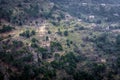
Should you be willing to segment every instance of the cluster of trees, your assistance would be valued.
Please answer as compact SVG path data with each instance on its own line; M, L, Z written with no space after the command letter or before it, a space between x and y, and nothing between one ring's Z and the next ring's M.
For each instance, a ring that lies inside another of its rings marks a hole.
M12 26L8 25L3 25L2 29L0 29L0 33L3 33L12 31L14 28Z
M32 38L31 41L32 41L31 46L32 48L36 49L37 53L41 55L41 59L45 59L50 58L53 56L53 53L59 51L63 51L63 47L62 47L61 43L52 41L50 42L50 46L51 47L47 48L48 47L44 48L37 44L40 42L35 38Z
M20 69L23 67L26 62L31 62L32 60L32 55L30 51L29 53L29 51L26 47L25 49L24 45L22 41L13 40L15 41L11 42L8 40L8 41L1 44L2 49L0 49L0 55L1 53L0 57L2 61L11 65L15 66ZM25 54L27 55L24 55Z
M27 37L25 38L30 38L32 36L36 34L36 32L34 30L30 31L31 30L26 30L26 31L20 34L20 36Z
M39 17L47 19L51 19L60 21L60 20L64 18L64 14L60 11L59 13L56 13L58 8L56 8L58 7L54 5L53 7L49 6L45 6L43 5L47 5L51 4L47 1L35 0L37 1L31 0L32 1L28 0L20 0L22 1L18 0L1 0L0 3L1 6L0 7L1 12L0 17L1 18L2 18L10 22L21 26L22 25L27 23L25 22L29 22L29 19L33 18L37 18ZM52 14L58 15L58 17L56 17ZM17 13L14 13L15 12Z
M50 54L46 48L39 47L38 50L41 55L42 55L42 59L47 59L51 54L51 52Z
M65 55L60 57L61 56L57 56L57 59L51 62L52 67L56 69L60 69L58 70L64 69L67 73L71 75L72 74L73 74L76 68L77 64L80 60L79 56L76 56L74 53L70 52Z
M26 10L26 11L30 16L34 17L38 17L39 13L39 6L37 5L31 5L29 9Z
M80 55L81 54L76 54L72 52L69 52L64 55L60 56L59 53L56 53L54 56L55 60L49 63L46 62L45 59L48 59L50 55L54 55L48 52L47 48L43 48L37 45L38 46L34 48L37 48L35 49L37 53L42 55L42 57L41 61L37 63L34 63L33 56L27 47L20 41L16 41L16 40L12 42L7 41L2 43L1 46L3 48L0 48L0 59L4 62L9 64L17 68L20 72L20 74L18 74L14 72L13 73L11 69L9 70L5 70L9 72L9 79L12 80L28 80L32 79L49 80L57 79L57 71L65 71L67 75L68 76L72 76L70 77L74 80L104 80L104 78L108 78L107 79L115 75L115 73L109 72L107 72L107 64L101 63L95 63L88 61L88 63L79 68L77 64L81 63L81 64L87 61L88 60L84 60L84 56ZM51 47L52 47L56 49L61 50L62 45L58 42L51 42ZM116 65L114 66L119 69L120 58L118 57L116 60ZM34 38L30 40L32 40L32 43L36 43L37 44L38 40ZM4 76L0 71L0 79L3 79L3 75ZM65 80L66 80L70 79L64 76L66 78L60 79ZM118 35L117 37L118 43L119 41L118 37L119 38L120 38ZM68 39L67 42L70 42ZM38 63L39 63L40 66L38 66ZM83 68L85 66L86 68ZM113 78L112 78L113 80L115 79ZM87 68L88 72L86 69ZM15 74L17 75L12 75ZM8 51L9 50L11 51Z
M54 5L49 11L43 11L43 12L42 16L46 18L46 19L50 19L54 21L52 21L53 25L58 25L58 23L56 23L60 21L65 18L65 16L63 12L62 11L58 11L59 7L58 9L58 6ZM57 22L55 22L56 20ZM56 15L57 15L57 16L56 17Z
M17 15L14 14L15 8L16 7L18 7L16 5L21 3L21 1L17 0L18 1L12 0L1 0L0 4L1 6L0 7L1 11L0 18L2 18L8 21L9 22L15 23L18 24L22 24L24 21L26 17L25 14L21 13L22 12L18 13L17 14Z
M103 78L106 76L108 78L105 74L106 74L106 65L101 63L93 63L89 62L90 65L85 65L85 67L86 67L90 70L88 71L84 70L81 66L81 68L77 68L77 64L80 62L82 63L83 60L81 60L82 58L78 55L75 54L71 52L67 53L66 55L59 57L61 56L57 56L57 57L53 62L52 60L51 64L54 69L62 70L66 70L65 71L67 74L72 76L73 78L73 80L104 80ZM69 79L67 78L65 78L65 80Z
M1 65L2 68L3 66L5 70L6 68L6 73L9 74L9 79L7 76L6 78L10 80L17 80L15 79L20 80L26 80L24 79L28 80L33 77L33 73L35 73L31 70L34 68L30 66L32 66L33 58L33 56L30 51L29 51L27 47L26 48L22 41L19 41L15 40L11 42L9 39L8 41L0 43L1 44L0 53L0 60L5 63L7 63L7 65L14 66L18 71L16 72L12 70L12 67L7 67L9 68L4 67L4 65ZM3 73L0 69L0 79L3 80L5 76L5 74L3 74ZM17 72L20 72L20 74L17 74ZM32 64L29 64L30 63Z
M103 33L97 36L92 37L94 38L88 38L88 41L90 41L94 43L95 43L95 44L97 47L97 49L102 51L106 53L119 53L120 49L119 48L119 44L120 38L119 33L116 37L114 34L110 33Z
M43 62L39 62L40 66L38 66L38 63L34 63L33 56L33 55L30 51L28 47L24 45L22 41L19 41L15 40L11 42L9 39L8 41L0 43L1 44L0 51L0 61L1 59L4 63L8 63L7 64L12 66L13 67L17 68L18 70L17 72L13 72L11 69L11 67L8 68L10 69L6 69L6 73L10 74L9 75L9 79L12 80L28 80L32 79L49 80L53 80L56 76L56 70L50 66L48 65L51 65L47 63L43 60L41 61ZM42 54L42 59L46 59L47 59L49 55L52 55L50 54L49 54L47 49L45 48L44 48L37 46L36 48L36 52L38 49L38 54ZM3 80L5 75L3 75L3 72L2 74L0 69L0 79ZM33 43L37 43L38 42L37 39L34 38L32 39ZM16 74L19 72L21 74Z

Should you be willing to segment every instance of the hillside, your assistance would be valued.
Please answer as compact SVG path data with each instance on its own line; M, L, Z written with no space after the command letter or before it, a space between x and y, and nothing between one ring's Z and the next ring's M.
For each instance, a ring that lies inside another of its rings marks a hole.
M104 0L75 0L77 1L71 0L58 0L60 1L56 0L50 0L52 1L59 5L62 9L63 10L70 13L71 15L81 19L83 19L83 20L88 22L88 20L89 22L88 17L92 15L93 16L95 16L97 22L104 21L104 22L108 22L112 23L110 22L116 22L114 23L119 22L120 22L119 19L120 21L120 17L118 17L120 14L120 1L118 0L113 0L115 1L111 0L106 0L108 1Z
M120 0L0 0L0 80L120 80L120 4Z
M53 17L51 14L55 13L60 9L56 10L57 9L56 5L55 5L47 0L34 0L36 1L32 0L1 0L0 5L1 5L0 8L1 10L0 19L4 19L11 23L18 25L21 25L19 26L26 24L28 25L30 23L34 20L40 18L43 20L47 19L48 18L54 18L54 14Z

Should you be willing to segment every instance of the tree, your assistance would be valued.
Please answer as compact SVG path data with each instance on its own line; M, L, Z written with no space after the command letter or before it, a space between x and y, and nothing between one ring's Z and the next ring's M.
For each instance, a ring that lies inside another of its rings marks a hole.
M58 35L62 36L62 32L60 30L59 28L57 34L60 34Z

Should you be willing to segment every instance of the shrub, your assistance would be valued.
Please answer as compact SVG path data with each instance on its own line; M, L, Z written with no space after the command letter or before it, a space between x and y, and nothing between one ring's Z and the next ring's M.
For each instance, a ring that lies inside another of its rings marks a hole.
M68 31L64 31L64 36L68 36Z
M60 51L63 50L62 45L58 42L51 42L50 45L52 51L56 51L56 50Z
M39 41L35 38L34 39L33 37L31 41L34 43Z

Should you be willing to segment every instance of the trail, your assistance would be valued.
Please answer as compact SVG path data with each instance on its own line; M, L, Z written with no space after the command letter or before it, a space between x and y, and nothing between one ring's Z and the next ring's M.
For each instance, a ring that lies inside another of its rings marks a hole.
M20 36L18 35L23 31L21 30L17 29L19 30L13 30L13 31L1 34L0 35L1 36L5 38L1 41L5 41L12 38L16 38ZM11 37L7 37L10 35L11 35Z

